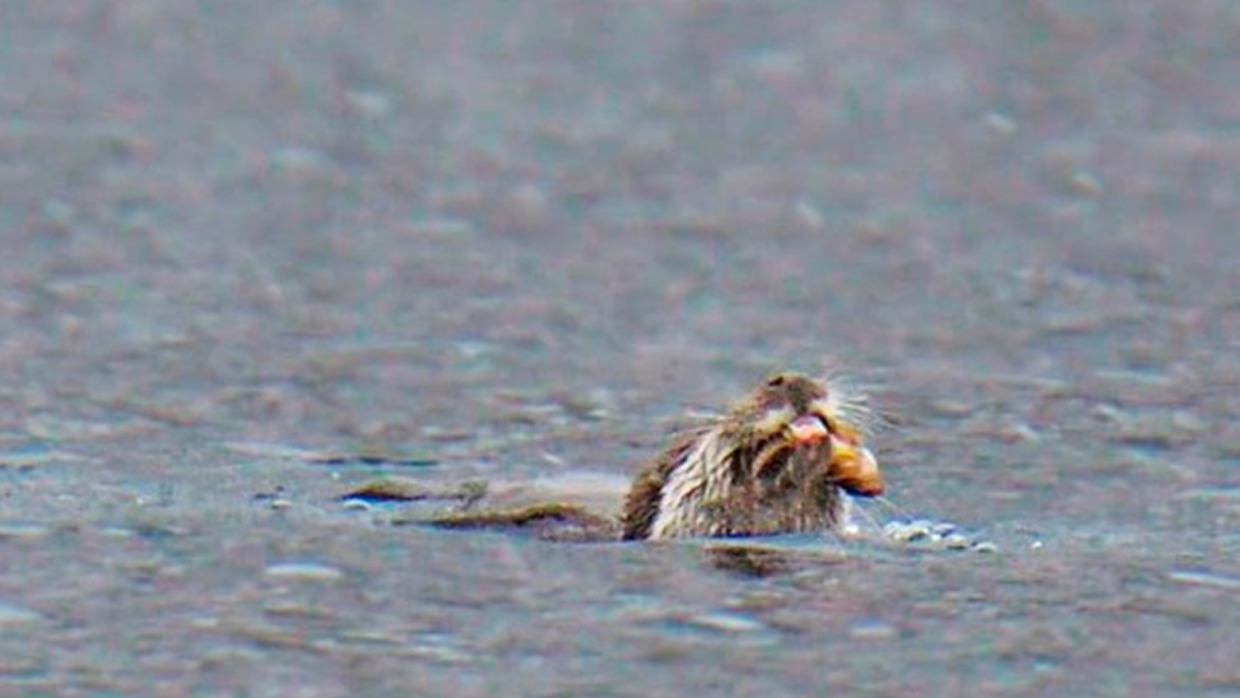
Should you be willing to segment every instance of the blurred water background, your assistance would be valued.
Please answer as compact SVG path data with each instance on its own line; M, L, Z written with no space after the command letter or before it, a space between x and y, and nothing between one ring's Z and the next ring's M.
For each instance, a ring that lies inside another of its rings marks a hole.
M1228 1L814 2L806 0L205 2L57 0L0 4L0 687L4 695L488 696L879 695L1235 695L1240 692L1240 426L1240 6ZM559 545L517 536L390 525L400 505L349 508L336 499L351 484L394 473L441 485L473 478L517 480L589 473L625 479L687 412L718 408L772 368L818 369L829 356L847 365L898 423L874 441L897 510L869 505L870 517L943 517L996 543L992 555L822 540L776 569L723 564L701 545Z

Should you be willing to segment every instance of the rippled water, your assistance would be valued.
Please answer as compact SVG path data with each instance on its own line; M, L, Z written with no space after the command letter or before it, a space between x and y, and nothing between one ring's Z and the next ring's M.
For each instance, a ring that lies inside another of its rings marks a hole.
M220 5L57 1L0 8L0 613L0 693L7 695L823 695L1228 695L1240 691L1235 628L1240 620L1240 336L1237 136L1240 13L1229 2L922 4L481 2ZM872 388L896 425L874 440L894 506L867 505L869 536L668 544L556 544L518 535L397 525L420 505L349 505L339 495L372 477L400 475L444 488L470 480L517 482L596 474L622 482L690 413L718 408L770 369L818 369L835 356ZM948 520L997 546L994 554L892 545L874 531L890 518Z

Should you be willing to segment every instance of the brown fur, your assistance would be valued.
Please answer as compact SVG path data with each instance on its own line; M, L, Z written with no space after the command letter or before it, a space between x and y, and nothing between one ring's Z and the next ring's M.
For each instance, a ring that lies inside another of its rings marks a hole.
M431 525L447 529L517 530L530 532L544 539L563 541L596 541L616 538L618 531L615 519L597 514L579 506L556 503L544 503L509 510L478 512L460 512L442 515L430 521Z
M677 536L734 536L824 530L839 526L843 503L838 474L833 472L832 444L837 416L824 413L821 406L827 395L827 386L805 376L787 373L770 377L713 424L676 436L665 450L637 474L625 503L622 519L624 539ZM820 417L833 437L812 445L791 443L785 427L795 417L812 414ZM661 536L655 536L660 514L679 506L684 519L667 525Z
M641 471L635 479L626 500L622 517L623 539L642 539L648 537L660 507L664 485L677 463L694 445L705 430L698 430L678 435L667 449L658 456L655 461Z

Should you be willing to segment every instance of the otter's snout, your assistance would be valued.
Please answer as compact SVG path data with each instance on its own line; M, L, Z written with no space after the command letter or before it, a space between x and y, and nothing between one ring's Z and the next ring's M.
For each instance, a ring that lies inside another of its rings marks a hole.
M789 431L792 442L797 445L805 445L818 443L829 437L829 432L822 419L814 415L804 415L792 421L788 426Z

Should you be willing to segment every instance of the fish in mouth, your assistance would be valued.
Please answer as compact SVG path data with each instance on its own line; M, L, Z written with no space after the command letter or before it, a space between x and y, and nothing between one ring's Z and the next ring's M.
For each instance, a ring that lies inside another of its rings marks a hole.
M835 530L846 524L850 495L869 497L881 495L886 487L877 461L864 444L866 409L862 397L851 395L835 380L819 380L797 373L780 373L769 377L720 418L675 436L665 450L638 473L626 499L622 515L622 537L629 540L760 535Z

